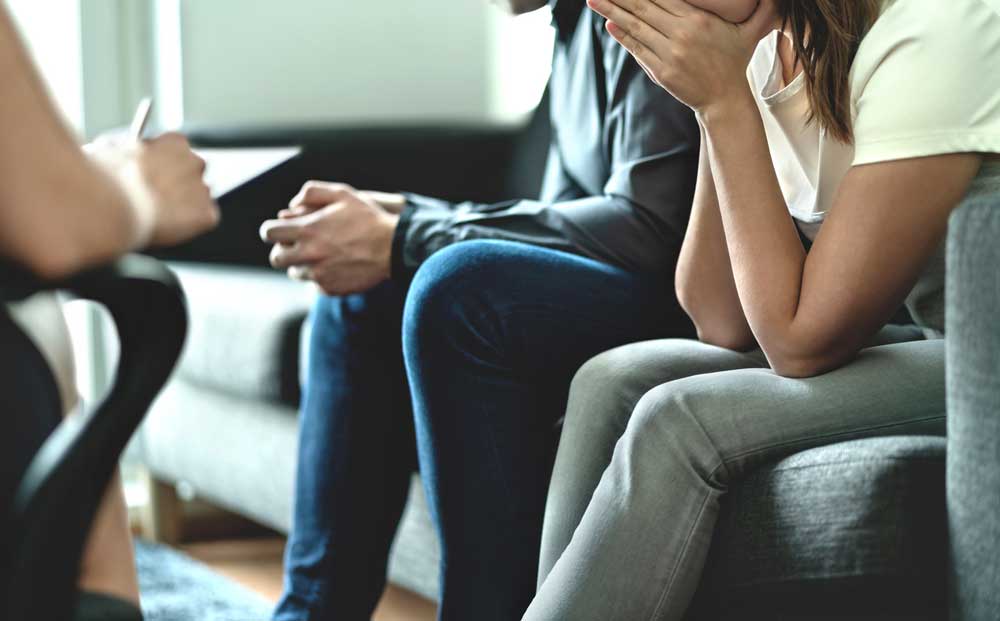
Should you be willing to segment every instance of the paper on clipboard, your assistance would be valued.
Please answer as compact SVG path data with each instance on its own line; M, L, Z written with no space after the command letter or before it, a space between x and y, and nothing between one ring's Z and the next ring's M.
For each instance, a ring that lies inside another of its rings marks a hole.
M299 155L303 149L299 147L283 147L279 148L215 148L195 149L196 153L206 161L207 167L205 175L205 182L208 186L214 199L219 199Z

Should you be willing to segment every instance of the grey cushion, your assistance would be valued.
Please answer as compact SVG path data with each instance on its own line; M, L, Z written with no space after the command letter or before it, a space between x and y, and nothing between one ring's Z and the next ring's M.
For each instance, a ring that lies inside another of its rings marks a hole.
M295 409L252 399L228 395L176 377L153 406L141 430L139 446L144 463L157 478L174 483L187 483L201 498L286 533L291 526L291 508L297 451L298 427Z
M388 570L390 581L432 600L438 600L440 548L436 531L431 520L419 476L413 476L409 498L391 554Z
M949 426L948 501L953 569L952 618L958 620L1000 619L1000 456L1000 290L1000 196L991 203L981 202L964 206L953 214L950 223L947 292L947 355Z
M724 504L694 618L746 618L749 610L768 610L768 618L831 618L863 612L875 618L923 618L920 614L943 611L946 555L944 482L945 444L944 438L893 437L838 444L801 453L757 472L731 490Z
M172 267L179 276L188 296L190 313L190 333L178 371L181 377L193 383L232 395L291 405L297 405L299 383L298 370L299 337L302 324L316 294L309 286L289 280L285 275L270 270L175 263Z

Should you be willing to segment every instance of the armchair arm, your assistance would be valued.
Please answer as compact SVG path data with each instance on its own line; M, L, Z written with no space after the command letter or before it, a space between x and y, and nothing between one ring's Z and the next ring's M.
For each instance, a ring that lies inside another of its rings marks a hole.
M68 418L47 440L27 470L16 496L10 532L2 534L6 543L0 553L0 618L10 621L69 619L75 599L77 575L83 548L93 517L123 450L176 365L186 334L187 322L185 301L181 288L172 273L153 259L131 255L108 267L87 272L60 283L35 283L26 275L19 279L21 293L59 288L106 306L119 333L121 355L114 384L106 399L92 413ZM4 296L10 298L11 289L5 286Z
M956 211L950 220L947 285L947 333L948 415L947 488L951 555L951 618L957 620L996 619L1000 614L1000 491L1000 325L997 320L1000 304L1000 201L972 203Z

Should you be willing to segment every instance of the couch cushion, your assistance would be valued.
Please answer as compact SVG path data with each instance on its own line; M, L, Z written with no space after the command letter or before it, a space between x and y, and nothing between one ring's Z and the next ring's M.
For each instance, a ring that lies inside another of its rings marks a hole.
M179 376L195 384L245 398L297 405L299 386L299 337L303 321L316 294L310 286L292 281L280 273L264 269L192 264L172 264L171 268L177 273L188 296L190 323L189 337L178 370Z
M143 464L160 480L189 485L200 498L285 533L290 528L298 438L298 426L294 408L229 395L179 379L170 383L154 404L142 427L137 442Z
M804 452L761 470L730 491L721 514L693 619L765 618L814 619L838 618L921 619L941 613L945 602L946 528L944 485L945 440L941 438L895 437L845 443ZM751 611L768 612L764 617L750 615Z

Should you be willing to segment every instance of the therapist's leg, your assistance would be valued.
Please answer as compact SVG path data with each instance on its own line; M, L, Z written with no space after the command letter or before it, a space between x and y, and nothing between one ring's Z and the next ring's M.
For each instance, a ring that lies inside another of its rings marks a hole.
M568 542L544 581L524 620L674 621L682 618L697 587L712 537L721 496L749 470L801 450L857 438L906 434L941 434L944 430L944 341L923 341L874 347L863 351L855 362L839 370L808 380L785 379L766 369L744 369L705 374L672 381L650 391L639 401L614 449L613 456L576 528L567 519L558 522L573 535L558 538ZM678 354L675 342L663 342L661 355L668 360ZM574 460L567 456L559 468L572 468ZM580 452L577 463L588 463L591 457ZM557 501L571 511L575 501ZM566 475L562 469L555 481ZM553 495L560 494L554 482Z
M518 619L534 595L545 496L557 439L557 420L563 415L570 381L576 369L594 354L618 345L689 329L670 294L672 287L662 279L645 280L588 259L523 245L499 242L466 242L437 253L422 267L411 287L404 318L404 352L412 389L422 476L443 546L441 618L447 621Z
M0 422L3 426L0 475L0 506L6 511L13 501L17 488L29 465L45 441L61 422L65 411L75 404L64 402L61 391L48 363L27 335L0 309L0 392L3 396L3 406L0 410ZM139 592L127 513L120 478L115 475L95 515L83 552L78 583L81 591L110 596L138 605ZM113 601L108 606L119 608Z
M312 621L369 619L384 588L389 548L406 501L410 478L416 466L415 443L400 343L401 316L405 292L391 281L363 295L321 298L313 309L308 371L300 417L300 439L293 528L286 550L285 593L274 615L278 621Z

